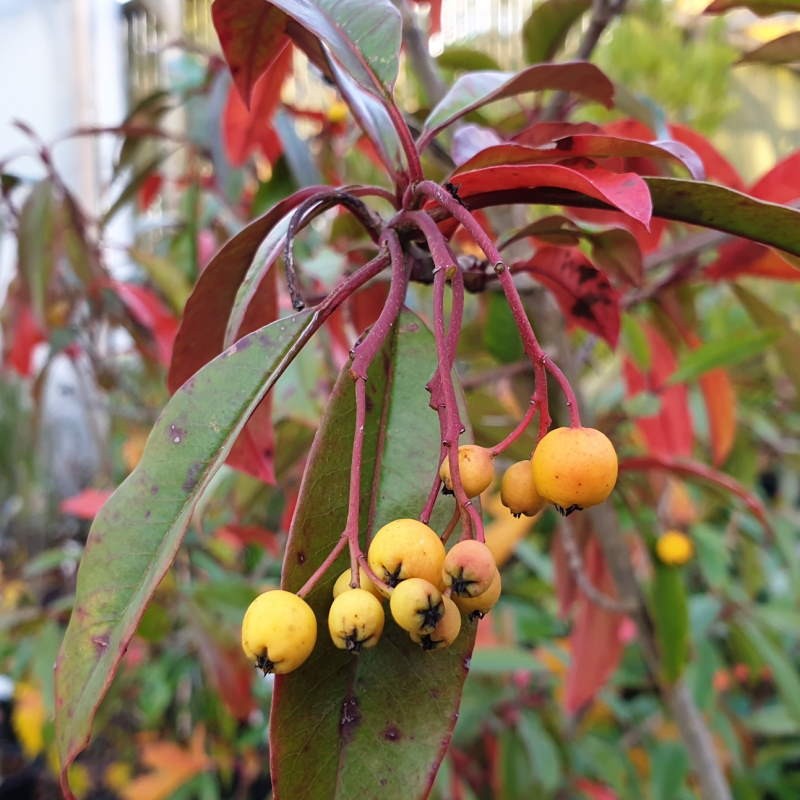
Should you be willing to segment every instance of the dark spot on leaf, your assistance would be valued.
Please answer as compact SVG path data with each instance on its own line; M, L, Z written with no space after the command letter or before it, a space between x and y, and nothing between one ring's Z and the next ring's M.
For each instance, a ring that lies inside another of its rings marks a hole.
M597 277L597 271L593 266L586 264L580 264L578 267L578 281L580 285Z
M202 470L202 462L196 462L191 465L187 471L185 480L182 486L182 491L189 493L195 488L199 480Z
M567 136L556 143L557 150L565 151L572 150L574 144L573 137Z
M150 487L150 495L154 495L158 494L159 490L159 486L154 484Z
M182 387L183 392L189 394L193 392L195 384L195 379L196 378L192 377L186 381Z
M581 318L591 320L595 319L592 308L592 304L595 298L590 295L586 297L577 299L571 309L571 314L577 318Z
M235 352L239 352L244 350L248 348L252 345L253 341L252 337L247 336L237 341L235 345Z
M394 725L389 725L382 733L383 738L388 741L392 742L396 742L402 740L402 734L400 730Z
M149 519L151 515L151 510L149 509L145 510L144 519Z
M365 398L365 407L367 414L372 413L374 406L374 400L368 393Z
M108 647L109 643L109 634L104 634L99 636L94 636L91 640L99 652L103 652Z
M299 550L296 557L298 565L299 564L304 564L306 560L306 556L304 552L300 551Z
M379 785L382 786L388 785L387 784L388 782L386 778L381 778L379 781Z
M357 699L351 696L343 700L340 721L340 732L342 739L346 742L351 740L357 728L361 721L361 714Z

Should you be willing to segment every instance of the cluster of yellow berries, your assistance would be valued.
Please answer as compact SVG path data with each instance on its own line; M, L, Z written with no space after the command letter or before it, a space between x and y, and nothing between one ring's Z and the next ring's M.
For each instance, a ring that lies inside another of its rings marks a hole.
M515 516L536 514L550 501L564 515L601 503L609 496L616 482L618 469L616 452L610 440L601 432L592 428L563 428L553 429L541 439L529 460L516 462L506 469L501 479L501 501ZM459 447L459 471L464 491L468 497L477 496L491 484L494 476L493 460L489 449L473 445ZM453 491L449 463L446 459L440 467L440 476L447 489Z
M353 588L350 569L341 574L333 586L333 600L328 613L328 630L335 647L355 653L376 646L385 627L384 600L388 597L391 617L425 651L448 647L460 633L463 614L472 620L483 616L496 604L501 592L501 578L490 549L482 542L465 538L446 551L442 540L430 526L413 519L397 519L382 527L372 539L366 558L371 572L380 582L374 583L364 570L359 570L359 588ZM530 459L510 465L501 479L501 500L514 515L536 515L548 501L553 503L563 515L605 501L617 479L617 456L612 444L602 432L589 428L558 428L543 436ZM311 654L317 638L317 620L310 606L299 595L274 589L258 596L246 611L242 627L242 643L245 654L264 672L287 673L299 667ZM490 449L467 444L458 449L459 472L465 495L473 498L488 488L494 478L494 460ZM444 459L439 473L447 490L453 490L449 459Z
M370 569L384 584L375 584L363 570L359 570L359 588L351 588L351 570L347 570L339 576L333 587L333 601L328 612L328 627L331 640L337 648L355 653L376 646L386 623L383 602L388 597L392 618L425 651L450 646L460 632L463 613L471 619L482 617L495 605L501 593L501 578L490 549L483 543L471 539L459 541L447 553L440 538L432 528L414 519L397 519L380 528L371 542L367 556ZM317 638L317 620L310 606L296 594L282 590L270 590L258 596L247 609L242 626L242 645L245 653L262 671L283 674L298 668L311 654Z

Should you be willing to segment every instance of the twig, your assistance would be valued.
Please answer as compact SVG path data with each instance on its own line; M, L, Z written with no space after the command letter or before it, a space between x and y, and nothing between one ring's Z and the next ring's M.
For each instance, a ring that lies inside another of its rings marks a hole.
M432 105L438 102L445 94L447 87L441 75L437 65L430 55L427 38L417 25L415 15L406 0L393 0L394 5L400 10L403 22L403 41L414 72L425 92L428 102Z
M604 31L613 19L624 12L627 0L593 0L591 19L574 58L588 61ZM559 91L554 96L550 104L543 114L541 118L545 121L560 120L564 115L569 93L564 91Z

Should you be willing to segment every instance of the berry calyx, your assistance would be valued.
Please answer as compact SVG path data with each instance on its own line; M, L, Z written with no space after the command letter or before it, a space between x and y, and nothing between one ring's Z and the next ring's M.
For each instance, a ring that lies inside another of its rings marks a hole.
M350 586L351 578L351 569L349 568L340 574L334 584L332 591L333 598L337 598L341 594L346 591L350 591L353 587ZM378 588L369 577L363 568L359 568L359 578L360 588L367 591L381 601L383 596Z
M476 540L468 539L459 542L447 553L443 564L442 575L445 587L450 587L453 595L459 597L472 597L487 591L497 569L494 558L490 549L482 542Z
M670 530L659 536L656 543L656 554L659 560L666 565L675 566L681 566L687 563L694 556L694 546L692 540L683 532L676 530Z
M401 581L414 577L424 579L435 585L439 583L442 564L445 556L445 548L436 532L428 526L414 519L397 519L385 525L374 535L369 547L367 556L370 569L390 587L396 587Z
M504 473L501 482L501 501L516 518L522 515L533 516L540 512L546 503L545 499L541 497L534 482L531 460L524 460L515 463L508 467Z
M264 673L286 674L298 668L310 655L316 642L317 624L315 616L309 605L297 595L283 590L270 590L257 596L246 610L242 624L242 647L245 654Z
M572 428L563 427L552 430L540 440L531 458L534 483L539 495L553 503L559 512L566 516L574 511L598 504L605 501L615 486L618 470L617 455L612 443L601 431L593 428L576 427Z
M400 583L392 592L390 599L390 607L393 618L399 626L410 633L422 634L432 632L444 613L443 598L438 588L426 580L419 578L410 578Z
M374 647L378 642L383 630L385 618L382 604L375 596L365 589L349 589L337 595L331 605L328 616L328 626L332 641L337 648L358 654L362 649Z
M445 595L443 599L443 614L433 630L427 633L410 633L410 638L421 646L426 651L448 647L457 638L461 628L461 615L454 601Z
M471 498L477 496L490 486L494 477L494 467L493 460L490 450L476 445L461 445L458 450L458 462L460 479L466 495ZM439 475L447 491L452 492L453 488L449 458L445 458L440 466Z
M502 581L499 571L495 569L495 573L487 590L480 594L473 597L453 597L454 601L462 613L468 616L469 620L475 620L483 618L496 604L500 596L502 587Z

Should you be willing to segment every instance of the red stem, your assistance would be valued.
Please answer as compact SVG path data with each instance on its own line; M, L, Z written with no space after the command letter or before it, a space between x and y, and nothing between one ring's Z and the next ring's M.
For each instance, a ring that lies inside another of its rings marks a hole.
M563 373L541 347L531 325L512 277L499 252L489 236L471 213L455 198L433 181L425 180L416 185L416 192L434 200L456 219L470 234L493 265L520 333L524 347L531 361L536 377L536 391L535 396L541 412L540 432L549 428L550 421L546 375L547 370L554 376L564 394L569 412L571 425L576 428L581 426L580 413L574 391Z
M298 596L302 598L313 588L325 572L331 567L343 550L349 539L344 532L340 537L336 544L325 559L297 592Z
M537 410L538 406L535 396L531 398L528 409L519 424L500 442L493 447L490 452L493 458L502 453L515 442L517 441L526 430L533 418Z
M389 114L391 120L400 140L405 155L408 163L409 174L408 175L410 186L424 179L419 153L409 128L398 107L391 101L385 103L385 107Z
M709 466L690 459L672 458L665 456L648 455L648 456L630 457L619 461L619 471L635 471L655 469L663 470L686 476L699 478L716 485L740 498L751 512L761 523L767 533L772 537L774 533L765 508L759 499L733 478Z
M360 579L358 565L358 558L361 553L359 539L359 527L362 461L364 434L366 421L366 377L355 376L355 426L353 443L347 519L344 533L347 537L350 556L351 570L351 580L350 585L354 588L360 588Z

